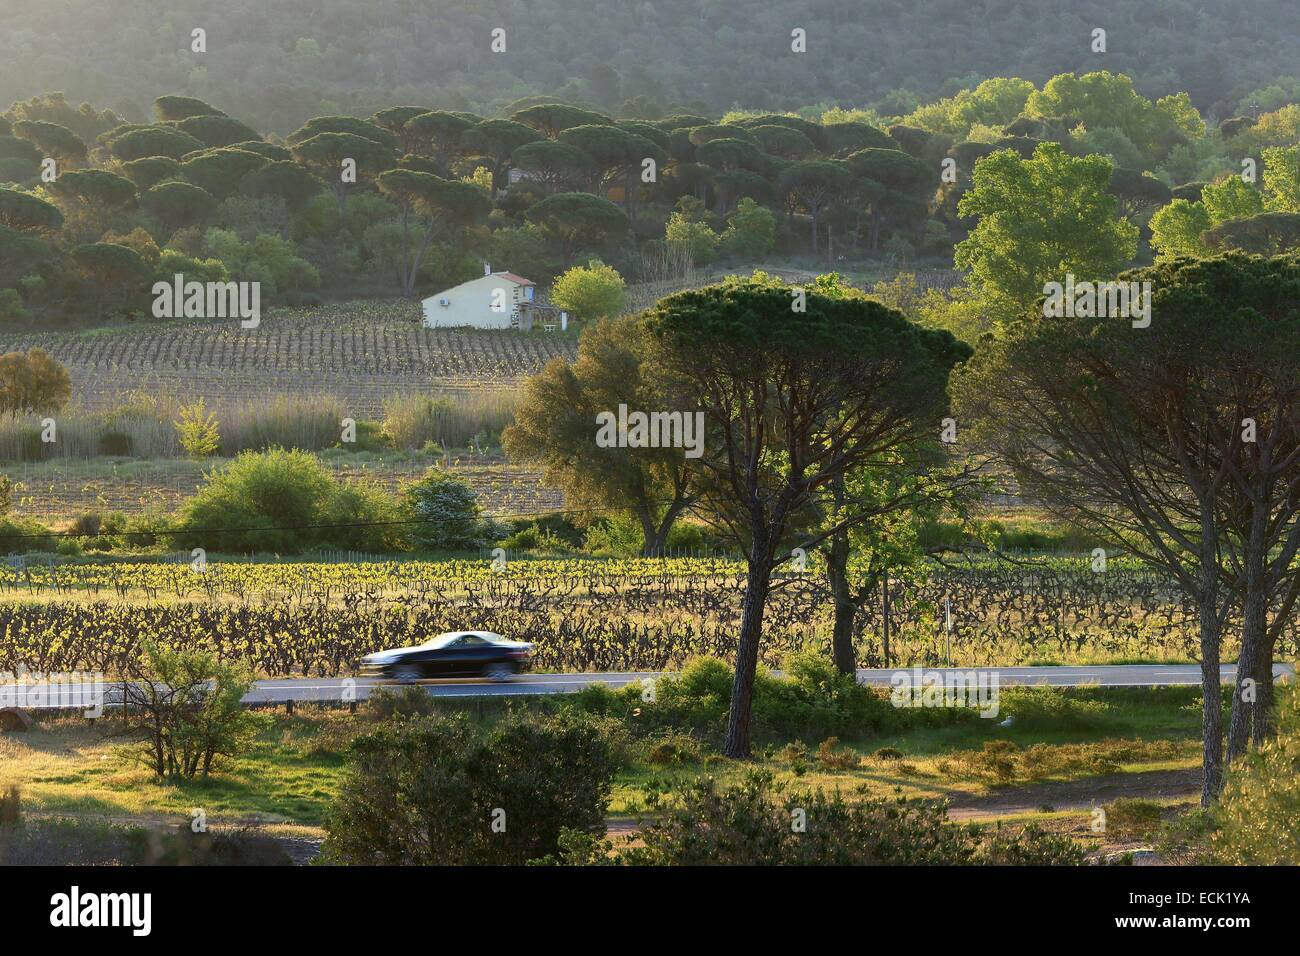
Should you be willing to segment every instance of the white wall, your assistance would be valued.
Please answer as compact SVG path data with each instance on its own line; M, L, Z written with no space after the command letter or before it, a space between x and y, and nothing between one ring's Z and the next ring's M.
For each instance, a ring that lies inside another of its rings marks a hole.
M482 276L423 300L424 327L445 327L468 326L480 328L510 328L516 304L522 296L519 286L503 277ZM495 289L503 290L499 297L504 304L501 312L492 310ZM440 305L438 300L446 298L449 305Z

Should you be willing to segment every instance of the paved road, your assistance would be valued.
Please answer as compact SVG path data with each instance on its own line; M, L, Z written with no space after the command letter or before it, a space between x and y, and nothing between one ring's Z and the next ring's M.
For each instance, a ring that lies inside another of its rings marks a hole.
M1132 687L1199 685L1199 665L1110 665L1103 666L925 669L918 672L923 680L934 680L930 675L971 674L988 686L996 673L997 686L1022 685ZM448 697L524 696L574 692L598 682L616 689L636 680L658 676L650 671L576 674L527 674L505 684L480 681L428 681L422 683L430 695ZM371 678L271 679L257 682L244 701L251 704L327 702L334 703L365 699L384 682ZM16 705L30 710L53 709L89 709L97 699L110 706L121 701L121 686L106 683L97 687L91 682L52 684L16 684L0 682L0 708ZM889 687L896 676L904 674L916 682L917 669L859 669L859 683ZM1236 665L1223 665L1220 678L1226 683L1235 679ZM1293 666L1281 663L1274 668L1275 677L1294 676Z

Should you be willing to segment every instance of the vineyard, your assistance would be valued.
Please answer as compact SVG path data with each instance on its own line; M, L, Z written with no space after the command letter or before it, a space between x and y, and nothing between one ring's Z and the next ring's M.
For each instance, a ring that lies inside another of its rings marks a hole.
M245 660L266 676L331 676L353 673L361 656L383 648L418 644L445 630L481 628L537 644L536 667L554 671L669 669L699 655L729 656L734 646L744 586L741 564L723 559L678 558L613 561L514 561L494 572L491 561L213 564L200 574L183 561L11 566L0 568L0 670L123 672L145 638L168 644L209 648L223 657ZM1192 660L1196 644L1195 612L1165 580L1118 561L1105 574L1094 574L1081 562L1055 561L1035 569L986 563L961 570L940 569L919 584L891 588L891 658L883 658L881 604L866 605L854 628L862 666L909 665L1005 666L1044 661ZM777 667L792 649L827 647L832 604L822 576L809 572L786 576L776 588L765 619L764 664ZM1279 641L1279 657L1300 652L1300 627L1294 621ZM945 629L945 606L951 610L952 631Z
M335 395L358 417L376 417L387 397L438 388L512 387L555 357L574 355L576 339L565 335L511 331L422 328L418 303L402 300L333 305L319 309L270 309L256 329L242 329L236 321L145 323L137 328L94 333L55 332L0 335L0 352L43 348L69 369L76 400L87 409L110 409L132 392L143 390L189 399L204 397L210 402L250 400L273 395Z

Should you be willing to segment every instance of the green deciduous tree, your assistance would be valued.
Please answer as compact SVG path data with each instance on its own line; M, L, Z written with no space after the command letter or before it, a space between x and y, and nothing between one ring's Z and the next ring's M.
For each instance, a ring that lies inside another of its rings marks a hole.
M551 303L571 312L578 320L589 321L617 316L621 312L624 301L624 280L615 269L594 259L586 265L579 265L570 268L555 280L550 293Z
M1116 214L1117 200L1108 192L1112 165L1102 157L1071 158L1055 142L1039 145L1031 159L1024 159L1010 151L999 151L976 163L971 190L959 202L960 215L977 217L977 225L955 249L954 262L971 273L969 281L983 299L986 310L995 321L1007 321L1024 314L1043 293L1045 283L1073 274L1077 281L1111 279L1136 252L1138 228Z
M39 347L25 352L10 352L0 356L0 413L13 417L36 413L56 411L62 408L71 395L71 384L67 369Z
M620 403L635 411L666 411L673 407L674 396L668 380L655 365L653 344L644 327L634 316L596 321L583 330L576 359L571 363L559 358L528 380L513 422L503 434L503 445L512 459L541 462L547 483L564 490L566 498L576 509L629 514L641 526L643 554L661 554L675 522L694 499L683 448L644 447L632 448L603 447L597 443L598 415L605 412L616 414Z
M484 517L475 492L463 479L437 468L431 468L422 478L407 485L403 491L404 505L413 522L410 531L411 539L420 547L436 550L463 550L481 547L488 542L492 524Z

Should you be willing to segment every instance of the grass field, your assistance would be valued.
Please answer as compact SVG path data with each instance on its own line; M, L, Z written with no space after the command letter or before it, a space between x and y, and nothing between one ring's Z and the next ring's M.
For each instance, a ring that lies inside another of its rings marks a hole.
M842 742L770 734L753 762L740 765L717 757L717 728L639 733L630 718L625 725L632 734L615 782L608 822L614 834L631 832L650 792L674 778L708 774L726 781L758 766L770 769L784 786L838 790L853 799L896 796L946 800L953 819L1035 822L1075 835L1092 847L1122 841L1123 833L1096 832L1090 824L1092 807L1115 800L1146 801L1170 809L1184 806L1198 794L1198 704L1195 689L1003 691L1002 712L1019 717L1010 729L979 719L877 735L847 736ZM201 808L211 826L258 825L286 838L316 838L346 767L346 750L353 737L375 725L366 707L355 714L328 710L275 714L249 753L230 761L209 779L159 783L125 754L113 720L42 716L28 733L0 735L0 791L13 784L20 788L25 811L36 815L161 826L184 824ZM1000 776L991 754L1035 755L1030 771ZM469 709L475 721L491 721L500 708L439 703L440 708ZM544 708L573 706L572 702L524 704Z

